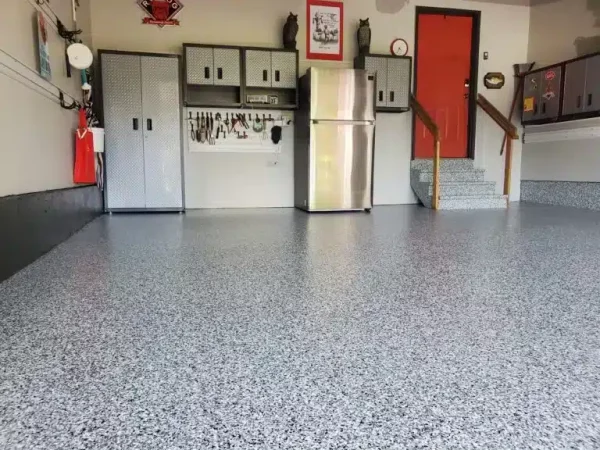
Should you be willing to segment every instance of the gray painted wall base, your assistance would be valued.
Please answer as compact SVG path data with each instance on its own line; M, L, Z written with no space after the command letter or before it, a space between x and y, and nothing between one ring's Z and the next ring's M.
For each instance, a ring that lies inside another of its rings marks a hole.
M93 219L102 214L103 204L101 192L95 185L24 194L0 198L0 282L9 277L31 263L76 232Z
M545 181L521 180L521 201L531 202L544 204L566 206L589 209L600 210L600 182Z

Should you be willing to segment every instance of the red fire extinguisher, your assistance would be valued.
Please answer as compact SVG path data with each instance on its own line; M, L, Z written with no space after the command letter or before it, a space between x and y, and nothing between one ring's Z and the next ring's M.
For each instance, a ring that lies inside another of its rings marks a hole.
M95 162L94 143L92 130L87 127L86 115L84 109L79 109L79 126L76 131L75 142L76 143L75 150L74 183L83 184L91 184L96 183L96 175Z

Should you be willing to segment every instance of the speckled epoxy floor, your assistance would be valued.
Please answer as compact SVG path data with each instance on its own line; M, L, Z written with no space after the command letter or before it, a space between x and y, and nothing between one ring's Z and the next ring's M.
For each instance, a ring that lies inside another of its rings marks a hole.
M105 216L0 286L0 449L406 449L420 448L547 449L600 449L600 213L559 207L523 206L504 211L439 212L410 206L377 208L370 214L309 215L291 210L192 212L185 215Z

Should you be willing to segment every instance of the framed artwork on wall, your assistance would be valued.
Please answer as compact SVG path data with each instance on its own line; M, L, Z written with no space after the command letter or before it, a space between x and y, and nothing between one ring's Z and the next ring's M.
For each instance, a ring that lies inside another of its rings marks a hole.
M335 1L315 0L307 0L307 59L335 60L339 61L343 60L343 3Z

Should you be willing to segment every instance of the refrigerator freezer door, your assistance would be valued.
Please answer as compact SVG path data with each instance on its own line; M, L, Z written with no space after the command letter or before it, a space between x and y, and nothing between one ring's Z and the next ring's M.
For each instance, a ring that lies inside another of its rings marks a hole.
M306 208L310 211L326 211L370 209L372 205L372 172L373 164L374 124L366 122L325 122L311 122L310 129L309 203Z
M365 70L351 69L323 69L310 68L310 118L316 120L375 120L374 106L375 92L375 77Z

